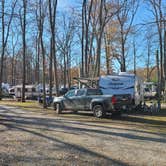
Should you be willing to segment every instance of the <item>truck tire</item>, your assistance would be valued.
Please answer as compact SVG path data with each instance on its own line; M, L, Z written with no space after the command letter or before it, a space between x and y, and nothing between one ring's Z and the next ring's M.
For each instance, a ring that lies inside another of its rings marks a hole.
M60 104L61 103L56 103L56 110L57 114L61 114L62 110L62 108Z
M92 111L93 109L94 116L98 118L101 118L105 116L106 114L104 110L102 105L96 104L98 105L94 105Z
M57 103L53 103L53 107L56 112L57 107L56 104Z

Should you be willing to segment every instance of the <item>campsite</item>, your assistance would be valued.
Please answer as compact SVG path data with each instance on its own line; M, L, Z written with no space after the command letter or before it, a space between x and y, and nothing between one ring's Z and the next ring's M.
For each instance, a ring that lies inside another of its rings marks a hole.
M166 161L166 36L166 5L165 0L43 0L0 0L0 7L0 166L79 166L166 166Z
M150 162L156 165L165 165L165 153L166 155L165 146L166 140L165 136L166 130L166 123L165 119L166 113L166 109L161 113L152 116L148 114L124 115L120 118L112 118L108 116L103 119L97 119L87 112L82 112L75 114L68 112L58 115L51 108L48 110L43 110L37 103L31 102L27 102L23 104L17 102L11 102L6 107L7 101L0 101L0 129L1 133L0 137L2 141L0 147L0 164L3 165L51 165L52 163L56 165L111 165L144 165Z

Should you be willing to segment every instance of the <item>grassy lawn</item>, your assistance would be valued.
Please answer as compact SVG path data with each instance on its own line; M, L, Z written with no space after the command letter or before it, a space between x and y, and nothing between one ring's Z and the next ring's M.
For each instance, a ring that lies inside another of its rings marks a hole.
M43 110L42 105L39 104L38 101L31 101L29 100L25 102L22 102L13 100L9 100L5 99L5 100L0 101L0 105L12 106L13 108L13 106L16 107L21 108L26 110L35 111L52 110L51 109L51 108L44 109Z
M46 108L48 109L43 109L41 104L40 104L36 101L28 101L21 103L23 102L12 100L2 100L1 102L0 100L0 105L12 106L20 108L27 110L34 111L46 111L50 112L52 110L53 112L53 108L52 107ZM163 123L166 122L166 108L164 107L162 107L161 111L152 115L146 114L148 115L143 115L139 114L135 115L131 115L130 118L133 118L133 121L136 118L141 120L143 121L141 122L152 121L152 122L154 121ZM75 119L82 117L81 119L84 119L84 117L86 121L88 119L89 115L85 113L79 114L65 113L60 116L71 118L77 118ZM91 115L90 117L92 120L92 117ZM95 118L93 118L93 119L97 119Z
M166 108L162 106L162 110L152 115L148 114L140 114L142 113L137 114L133 113L128 115L123 115L122 117L113 119L109 116L107 118L101 119L95 118L92 113L90 114L86 112L79 112L76 114L70 111L67 112L67 111L60 115L56 114L52 107L46 108L48 109L43 109L41 105L36 101L28 101L24 102L24 103L12 100L2 100L1 102L0 100L0 105L4 105L14 107L20 108L26 110L27 112L30 111L36 113L38 112L43 114L43 113L51 116L54 117L59 116L57 117L65 118L71 121L78 121L84 123L93 123L97 126L101 126L101 125L106 127L111 125L120 124L127 128L132 126L137 129L143 131L153 132L155 133L166 134Z

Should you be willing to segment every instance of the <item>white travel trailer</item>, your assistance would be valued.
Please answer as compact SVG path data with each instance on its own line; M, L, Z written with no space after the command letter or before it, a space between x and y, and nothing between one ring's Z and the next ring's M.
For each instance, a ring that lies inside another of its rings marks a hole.
M25 88L25 97L28 99L35 99L39 96L39 92L36 90L36 86L34 85L26 85ZM14 86L11 90L14 89L14 97L17 98L21 98L22 96L22 85L18 85Z
M122 72L117 75L111 75L101 76L99 79L99 88L102 90L103 94L114 95L120 96L121 95L130 95L130 98L131 96L133 106L137 106L142 103L144 102L144 96L143 83L141 79L137 76L133 74L131 74L124 72ZM122 99L123 101L123 96Z
M157 84L153 82L144 82L144 97L147 99L154 99L156 97L157 93Z

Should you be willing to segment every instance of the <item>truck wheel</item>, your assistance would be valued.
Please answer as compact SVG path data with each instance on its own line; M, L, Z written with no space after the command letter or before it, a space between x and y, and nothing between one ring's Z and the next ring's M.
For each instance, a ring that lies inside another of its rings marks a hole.
M93 112L95 117L100 118L104 117L106 115L102 105L95 105L93 108Z
M57 103L56 106L56 110L57 114L61 114L62 110L60 103Z
M56 111L57 109L57 104L55 102L53 105L54 110Z

